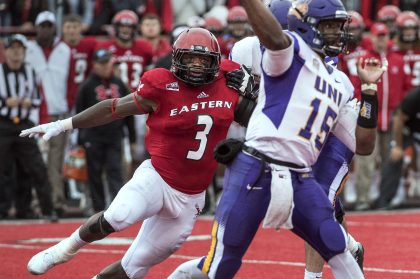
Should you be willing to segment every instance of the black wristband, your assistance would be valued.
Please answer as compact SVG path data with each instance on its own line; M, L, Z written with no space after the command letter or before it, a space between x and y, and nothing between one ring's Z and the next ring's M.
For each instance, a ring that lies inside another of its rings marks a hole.
M357 123L360 127L367 128L376 128L377 126L378 112L378 99L376 94L374 95L370 95L361 93L361 107L359 113L358 120L357 118Z

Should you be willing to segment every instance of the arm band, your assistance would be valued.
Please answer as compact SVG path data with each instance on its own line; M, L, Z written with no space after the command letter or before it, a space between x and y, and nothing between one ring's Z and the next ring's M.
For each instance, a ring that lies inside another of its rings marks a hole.
M378 112L378 99L376 94L374 95L370 95L361 93L361 106L358 117L357 122L357 123L360 127L367 128L376 128L377 126Z
M124 117L119 116L116 112L116 107L118 100L117 98L113 98L111 104L111 113L113 118L116 119L121 119Z
M242 98L241 102L239 103L234 112L234 121L241 125L242 126L247 127L250 118L252 113L255 108L256 104L255 100L251 100L247 98Z

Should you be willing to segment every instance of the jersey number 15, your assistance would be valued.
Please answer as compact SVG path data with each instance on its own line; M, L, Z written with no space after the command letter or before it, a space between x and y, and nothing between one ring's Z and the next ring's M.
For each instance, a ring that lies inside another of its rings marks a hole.
M330 107L328 106L320 127L320 131L317 134L315 138L315 146L319 151L321 150L326 138L330 131L331 127L331 123L333 123L337 117L337 113ZM309 141L313 140L313 125L319 113L320 103L321 105L321 100L317 98L312 100L311 105L313 109L309 116L305 127L300 129L299 135Z

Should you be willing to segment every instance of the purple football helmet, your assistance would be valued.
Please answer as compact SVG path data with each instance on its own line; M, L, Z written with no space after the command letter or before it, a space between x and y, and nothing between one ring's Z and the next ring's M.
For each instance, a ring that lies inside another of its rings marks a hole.
M288 29L288 21L287 17L289 10L292 5L291 1L287 0L273 0L269 3L268 7L277 20L279 22L283 29Z
M349 20L349 17L341 1L339 0L299 0L293 3L292 8L288 15L289 30L298 33L309 46L316 51L328 56L336 56L345 50L349 38L347 28L345 28L346 24ZM333 34L322 34L318 28L320 22L327 20L342 21L342 26L340 32Z

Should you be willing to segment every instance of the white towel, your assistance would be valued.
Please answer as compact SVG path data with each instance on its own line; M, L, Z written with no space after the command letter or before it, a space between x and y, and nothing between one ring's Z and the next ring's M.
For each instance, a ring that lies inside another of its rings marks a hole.
M265 217L263 221L263 228L273 228L277 230L281 228L292 229L293 227L291 219L294 205L293 200L293 191L290 170L286 167L270 164L272 176L271 185L271 198L269 206Z

